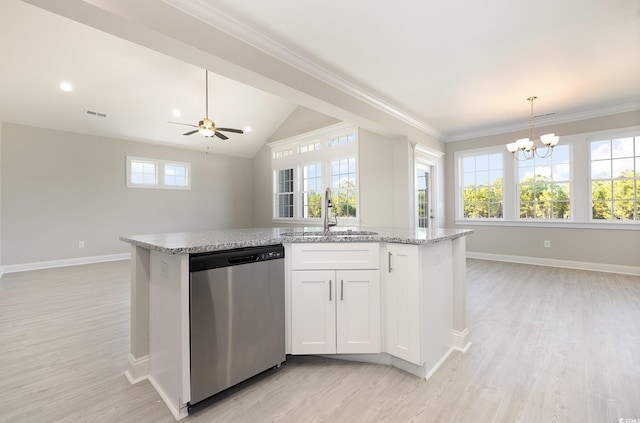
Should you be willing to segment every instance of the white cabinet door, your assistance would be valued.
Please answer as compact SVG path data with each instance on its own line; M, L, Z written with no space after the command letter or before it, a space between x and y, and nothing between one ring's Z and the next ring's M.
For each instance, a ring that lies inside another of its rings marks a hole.
M380 275L378 270L353 270L335 271L324 270L320 271L292 271L291 350L292 354L377 353L381 352L380 293Z
M418 365L422 365L420 345L421 334L420 319L420 275L419 246L396 244L387 244L387 258L385 265L385 352L402 359Z
M293 271L291 282L291 318L291 348L292 354L336 354L336 314L335 310L336 290L335 271Z
M337 320L337 353L380 353L381 349L380 274L379 270L343 270L336 272Z

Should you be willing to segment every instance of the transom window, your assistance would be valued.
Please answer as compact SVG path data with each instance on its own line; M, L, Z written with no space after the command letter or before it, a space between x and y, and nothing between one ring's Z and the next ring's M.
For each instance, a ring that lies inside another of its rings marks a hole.
M190 163L127 156L126 161L127 165L126 170L126 186L130 188L178 189L186 190L190 190Z
M329 140L329 146L333 147L336 146L354 142L356 141L356 136L355 132L350 134L346 134L334 137Z
M591 218L595 220L621 220L636 221L640 220L640 136L594 141L590 142L591 203L592 207Z
M358 157L357 128L347 124L338 124L288 139L269 144L272 149L272 165L274 173L274 205L273 216L275 220L305 221L311 219L322 219L324 195L325 189L330 187L332 191L332 214L341 218L358 219L358 200L359 194L357 161Z

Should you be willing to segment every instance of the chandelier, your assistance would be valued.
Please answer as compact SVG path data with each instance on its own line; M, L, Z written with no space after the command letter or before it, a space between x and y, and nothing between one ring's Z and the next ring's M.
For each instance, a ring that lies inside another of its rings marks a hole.
M537 156L540 158L546 158L552 156L553 148L559 143L559 137L552 133L547 134L540 136L540 141L546 148L544 154L540 154L536 145L534 135L534 126L533 103L537 98L536 96L532 96L526 99L531 102L531 115L530 119L531 133L531 137L519 139L512 143L507 144L508 151L511 152L516 160L530 160Z

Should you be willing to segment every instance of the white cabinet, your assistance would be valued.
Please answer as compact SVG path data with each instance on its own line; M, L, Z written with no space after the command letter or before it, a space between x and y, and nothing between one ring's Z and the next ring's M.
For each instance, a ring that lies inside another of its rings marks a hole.
M384 275L385 327L385 351L391 355L423 368L422 376L429 377L438 367L451 348L453 331L452 306L452 250L451 241L447 240L429 245L407 245L390 243L386 244L386 259Z
M293 245L292 252L293 256L291 278L291 353L296 354L373 353L381 353L380 291L379 248L377 244L301 244Z
M292 332L291 337L293 354L332 354L336 353L335 271L293 271L291 282L292 302L291 300Z
M385 305L385 352L417 365L421 365L421 355L420 342L421 338L420 289L420 274L419 245L387 244L386 249L387 260L384 279Z

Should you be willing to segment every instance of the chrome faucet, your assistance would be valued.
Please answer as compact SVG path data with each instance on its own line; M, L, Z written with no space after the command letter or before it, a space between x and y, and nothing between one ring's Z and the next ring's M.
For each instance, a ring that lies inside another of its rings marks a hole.
M328 232L330 227L337 226L337 217L335 216L331 219L331 210L333 206L332 199L332 192L330 188L326 188L325 195L325 202L324 225L324 232Z

